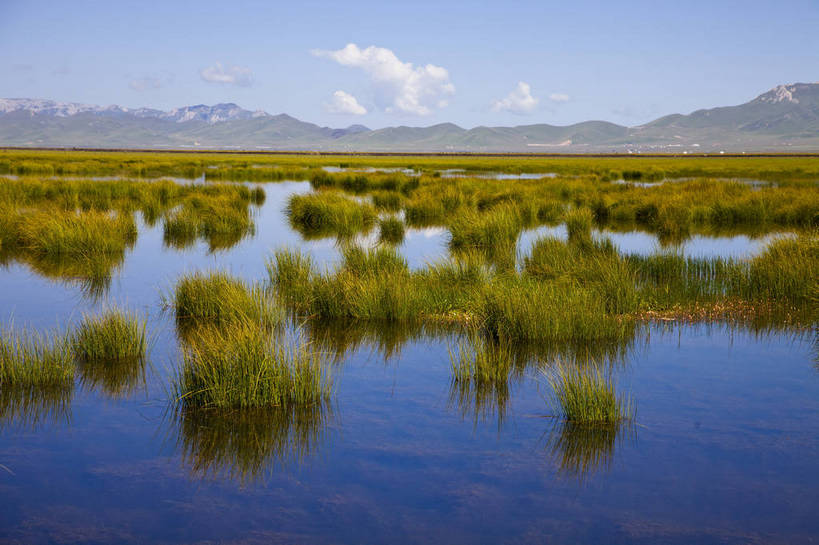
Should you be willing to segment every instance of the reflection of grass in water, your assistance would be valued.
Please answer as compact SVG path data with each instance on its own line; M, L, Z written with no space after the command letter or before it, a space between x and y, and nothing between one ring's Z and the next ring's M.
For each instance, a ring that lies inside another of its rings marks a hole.
M288 468L300 464L307 458L315 453L325 439L327 425L333 416L332 406L324 400L317 403L298 407L294 406L236 410L214 409L177 408L175 415L177 434L177 447L193 474L203 478L225 476L245 485L251 484L277 468Z
M449 354L452 370L452 382L450 390L450 405L458 405L462 418L472 413L476 422L480 419L484 420L497 412L499 427L504 418L509 398L509 380L514 364L511 346L507 341L494 341L485 338L476 333L470 333L468 340L461 340L455 349L449 348Z
M2 386L0 390L0 430L6 427L21 429L36 429L52 424L68 424L70 420L70 411L73 394L73 387L69 388L59 386L37 387L10 387Z
M0 421L27 426L36 426L47 420L67 419L67 411L73 392L75 368L74 360L69 344L64 337L54 334L46 335L27 331L17 332L4 329L0 332Z
M146 362L145 358L135 359L112 360L106 361L88 361L79 363L78 367L80 382L85 388L103 393L113 399L127 398L145 386L146 378Z
M366 346L383 356L384 362L399 357L405 343L436 339L443 335L451 332L452 328L443 324L433 327L416 323L390 322L374 322L338 319L322 319L314 317L307 317L298 324L303 326L312 346L324 353L331 354L335 362L341 362L348 354Z
M45 256L29 253L24 250L18 250L14 252L14 259L26 264L36 273L47 278L56 279L66 283L78 286L84 296L91 300L98 300L108 291L114 272L120 268L124 260L124 253L95 255L91 256L83 255Z
M71 336L71 341L75 357L78 361L81 381L85 386L101 390L112 397L124 397L132 393L144 384L147 346L146 321L131 313L113 308L98 316L85 316L83 321Z
M616 423L591 425L578 423L570 421L562 421L549 431L549 437L546 447L553 459L557 462L559 474L576 478L581 483L594 474L601 471L608 471L611 467L617 446L625 433L628 438L633 434L633 427L627 424Z

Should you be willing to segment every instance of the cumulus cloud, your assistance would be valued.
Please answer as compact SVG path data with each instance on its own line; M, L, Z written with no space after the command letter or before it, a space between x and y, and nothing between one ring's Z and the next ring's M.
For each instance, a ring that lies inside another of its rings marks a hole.
M539 99L532 96L530 85L520 80L514 90L508 94L505 98L493 101L492 110L499 112L504 111L519 114L524 114L532 112L539 102Z
M328 112L338 114L342 114L363 115L367 113L366 108L360 104L354 96L342 90L338 90L333 93L332 101L325 105Z
M560 93L553 93L549 95L549 100L560 103L567 102L571 99L570 98L568 94Z
M225 84L246 87L252 85L253 81L253 73L249 68L233 65L223 65L218 62L214 65L200 70L200 77L205 81L211 83Z
M312 55L330 59L343 66L361 69L369 76L375 89L376 102L388 112L394 112L418 115L429 115L434 109L445 107L448 103L448 98L455 93L455 88L450 80L448 71L442 67L430 64L415 67L412 63L402 61L389 49L372 46L362 49L351 43L341 49L333 51L323 50L313 50Z

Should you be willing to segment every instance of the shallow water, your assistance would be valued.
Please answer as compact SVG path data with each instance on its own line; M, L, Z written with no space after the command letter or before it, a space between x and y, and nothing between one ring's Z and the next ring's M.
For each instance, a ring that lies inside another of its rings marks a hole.
M305 334L340 355L332 370L338 387L332 407L320 415L304 416L300 435L267 418L238 423L234 414L198 423L168 410L168 383L179 358L173 318L161 311L161 297L185 271L221 267L251 281L266 279L265 261L277 246L299 246L328 268L340 258L335 239L306 240L289 228L283 210L289 194L311 191L306 181L263 185L268 199L255 213L256 234L226 251L210 252L205 241L181 251L163 247L162 227L140 225L138 238L101 299L86 297L76 281L44 278L19 262L0 269L1 322L44 328L61 327L114 301L147 313L154 342L144 378L131 376L130 395L83 373L71 403L33 421L8 412L0 417L0 542L48 543L347 542L749 543L812 543L819 528L819 347L815 333L772 329L751 330L720 325L651 327L638 332L612 364L620 388L630 393L638 409L635 426L590 436L550 418L545 381L536 363L520 368L505 397L487 400L451 389L448 349L455 339L389 327L366 332L352 325L308 328ZM400 250L414 269L447 255L445 228L409 229ZM764 241L742 237L694 238L681 250L696 255L744 256L759 251ZM644 233L606 233L626 252L650 252L657 240ZM526 231L518 242L524 252L537 235L566 236L562 226ZM282 436L287 440L266 443L258 438Z

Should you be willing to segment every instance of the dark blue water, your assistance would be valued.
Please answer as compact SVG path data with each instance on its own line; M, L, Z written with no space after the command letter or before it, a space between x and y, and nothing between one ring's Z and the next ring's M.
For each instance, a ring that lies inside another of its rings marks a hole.
M0 543L267 543L271 542L394 543L413 542L632 543L814 543L819 535L819 353L815 332L734 328L724 325L651 327L637 335L624 358L613 363L619 388L630 393L637 406L636 425L591 440L549 416L548 390L538 364L530 363L512 379L507 403L476 411L474 399L459 400L450 387L449 338L378 331L361 334L333 332L338 343L351 346L332 367L337 389L333 404L318 418L306 418L306 435L254 449L253 435L228 415L193 427L168 408L168 383L179 358L173 320L160 309L161 296L183 271L220 267L253 281L266 279L264 264L273 248L299 245L329 267L340 255L333 239L306 242L289 228L281 212L288 193L310 190L306 183L266 184L267 202L256 214L257 234L226 252L209 253L205 242L185 251L163 249L161 228L141 227L137 243L115 275L105 298L85 297L76 282L43 278L19 263L0 270L0 321L44 329L63 326L112 301L147 313L153 341L150 366L125 397L88 382L79 385L67 409L33 423L6 417L0 431ZM410 231L401 249L415 268L447 254L445 230ZM264 419L255 425L269 436L274 425ZM263 462L248 465L247 452Z

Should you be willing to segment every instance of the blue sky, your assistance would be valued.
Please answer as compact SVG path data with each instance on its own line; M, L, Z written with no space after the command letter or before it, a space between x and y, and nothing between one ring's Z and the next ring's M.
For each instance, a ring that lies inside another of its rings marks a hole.
M199 103L235 102L245 108L292 115L321 125L344 126L357 122L373 127L451 122L464 126L542 123L563 124L598 118L632 126L666 114L741 103L780 83L819 81L819 1L610 2L572 1L493 2L427 1L399 2L242 2L122 2L0 0L0 97L23 97L165 109Z

